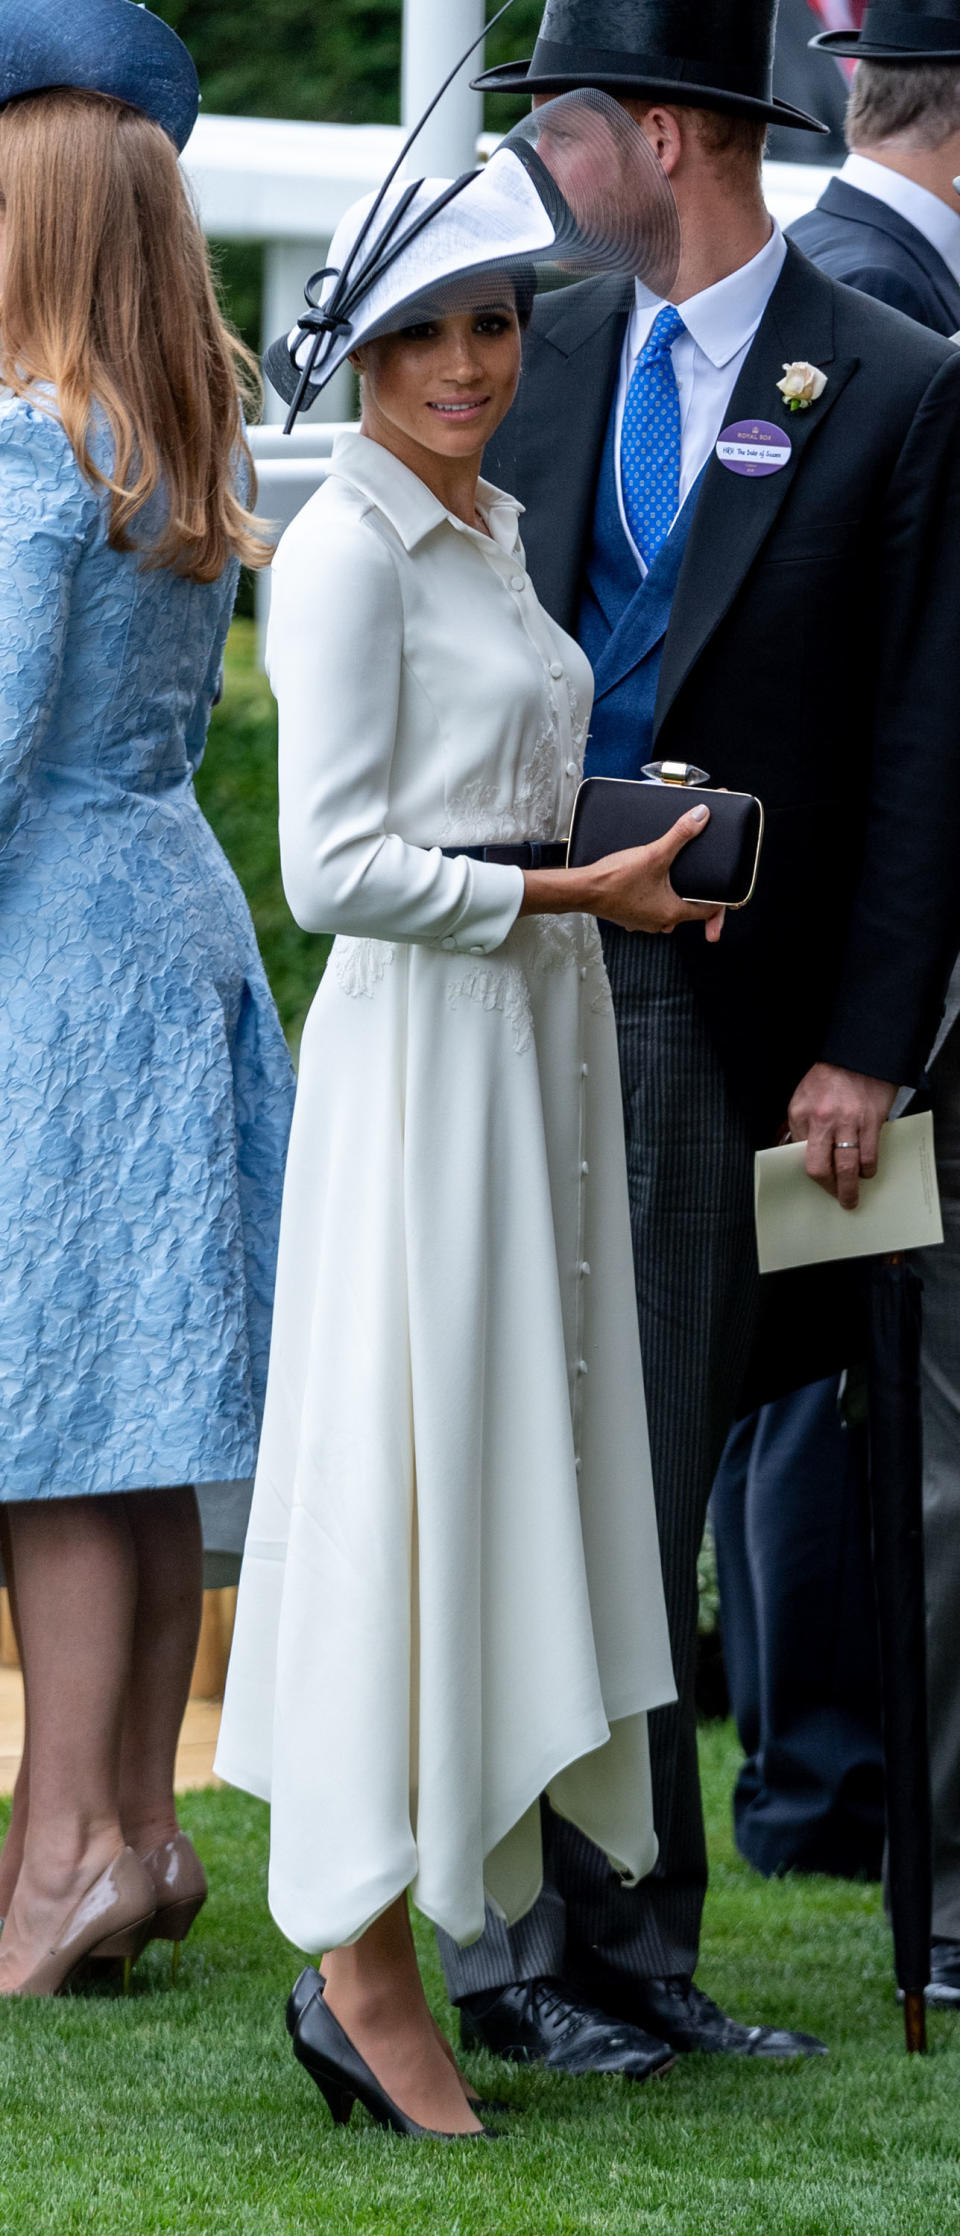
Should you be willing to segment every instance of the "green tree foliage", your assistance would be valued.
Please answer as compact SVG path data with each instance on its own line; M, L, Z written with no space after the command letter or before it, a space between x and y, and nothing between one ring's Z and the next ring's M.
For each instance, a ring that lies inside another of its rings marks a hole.
M205 106L211 112L285 117L315 121L390 122L398 119L402 11L401 0L224 0L152 0L156 8L188 44L199 69ZM491 65L530 53L542 12L541 0L515 0L515 6L488 40L487 62ZM506 129L524 106L498 97L488 105L488 128Z

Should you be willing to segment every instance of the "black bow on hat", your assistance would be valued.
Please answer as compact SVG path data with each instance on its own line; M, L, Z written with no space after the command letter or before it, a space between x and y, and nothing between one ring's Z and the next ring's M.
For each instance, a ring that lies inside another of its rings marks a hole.
M554 94L579 86L597 87L615 94L641 95L746 115L816 132L828 131L828 126L773 95L772 76L777 0L548 0L533 56L529 60L492 69L473 82L483 90Z

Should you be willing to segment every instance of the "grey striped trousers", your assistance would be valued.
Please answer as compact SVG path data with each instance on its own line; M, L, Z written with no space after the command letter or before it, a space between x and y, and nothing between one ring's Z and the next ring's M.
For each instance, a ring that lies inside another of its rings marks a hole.
M563 1977L592 1999L612 2006L629 1997L630 1980L695 1970L707 1869L697 1758L694 1688L697 1621L697 1561L710 1492L748 1356L758 1299L751 1143L689 984L676 939L626 934L608 926L603 942L618 1024L640 1330L667 1605L679 1701L650 1716L655 1821L661 1847L656 1871L636 1888L626 1889L599 1850L543 1803L545 1882L540 1900L512 1929L490 1914L481 1940L466 1950L439 1935L448 1991L453 1999L540 1975Z

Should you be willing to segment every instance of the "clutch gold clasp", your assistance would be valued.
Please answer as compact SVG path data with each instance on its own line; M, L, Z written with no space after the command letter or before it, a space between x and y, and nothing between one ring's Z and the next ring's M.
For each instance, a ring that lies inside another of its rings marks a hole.
M667 760L662 760L643 766L642 775L650 781L681 787L704 787L710 784L709 773L689 763Z

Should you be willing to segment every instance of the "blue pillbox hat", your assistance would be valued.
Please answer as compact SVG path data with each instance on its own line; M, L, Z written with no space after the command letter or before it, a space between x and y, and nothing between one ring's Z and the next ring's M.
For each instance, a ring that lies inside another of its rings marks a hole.
M66 86L99 93L130 105L159 123L181 152L196 122L200 97L196 68L186 46L163 20L133 0L0 0L0 106L21 95Z

